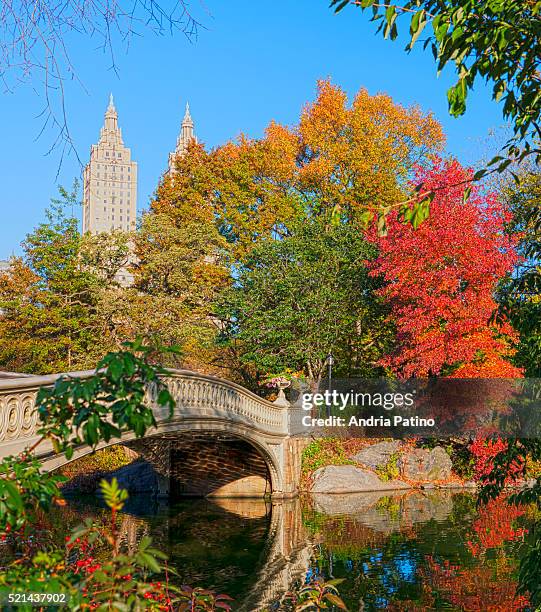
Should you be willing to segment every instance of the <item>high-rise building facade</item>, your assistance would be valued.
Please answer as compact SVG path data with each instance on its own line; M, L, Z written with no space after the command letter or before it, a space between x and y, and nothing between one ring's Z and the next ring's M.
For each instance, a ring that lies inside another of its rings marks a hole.
M195 136L194 125L190 112L189 105L187 102L186 106L185 113L181 126L181 130L177 139L177 143L175 151L169 154L169 158L168 169L171 174L175 171L175 160L177 156L185 154L189 144L193 139L197 143L197 137Z
M90 159L84 170L83 179L84 186L83 203L83 233L88 232L94 233L109 232L115 230L134 231L136 223L137 195L137 163L131 160L131 150L124 146L121 130L118 125L118 116L111 95L98 143L91 146Z

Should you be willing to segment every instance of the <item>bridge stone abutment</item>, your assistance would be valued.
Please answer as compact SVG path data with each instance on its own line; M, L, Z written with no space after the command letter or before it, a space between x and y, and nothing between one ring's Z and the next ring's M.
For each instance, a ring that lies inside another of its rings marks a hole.
M142 454L156 469L160 494L165 495L172 491L184 495L256 495L267 492L277 499L295 496L299 488L301 456L306 438L294 437L298 413L281 397L279 402L273 403L261 398L239 385L222 379L184 370L171 370L164 379L176 403L172 418L164 409L157 406L153 390L149 388L148 401L154 408L157 424L144 440L134 440L134 435L126 435L120 441ZM53 385L60 375L39 377L33 376L0 380L0 458L21 452L36 441L38 428L35 400L39 387ZM53 470L66 463L65 457L54 453L50 445L42 444L37 450L46 470ZM82 447L75 452L74 459L89 453L93 449ZM71 373L63 376L90 377L93 371Z

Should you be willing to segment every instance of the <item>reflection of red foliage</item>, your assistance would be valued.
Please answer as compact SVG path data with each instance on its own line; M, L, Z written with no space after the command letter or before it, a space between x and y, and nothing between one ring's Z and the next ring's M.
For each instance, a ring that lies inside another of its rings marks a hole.
M488 549L501 547L506 542L510 542L520 540L527 533L526 529L514 526L515 520L524 514L524 510L520 507L506 503L504 499L499 498L495 500L492 500L480 509L479 514L472 526L476 536L466 543L472 554L477 557L483 553Z
M500 559L495 568L485 565L472 568L460 568L447 562L441 564L436 562L431 556L427 558L428 565L426 579L430 584L454 606L462 610L485 612L507 612L525 610L530 604L526 597L516 594L517 583L509 577L513 570L511 562L506 558Z
M426 558L427 566L422 572L423 583L421 596L418 600L390 601L387 610L394 612L429 612L438 609L436 601L443 598L456 609L472 612L518 612L531 608L527 597L516 594L517 582L510 577L513 571L513 564L506 558L501 558L495 568L484 565L472 568L461 568L448 562L438 563L430 556Z
M395 212L390 216L388 236L377 240L381 255L375 263L374 272L383 275L388 282L382 293L391 305L397 328L398 351L384 360L384 364L403 377L445 374L448 368L454 369L453 377L511 378L520 376L521 372L505 359L510 353L507 339L515 334L508 324L498 329L490 327L489 320L496 307L493 294L496 283L514 268L517 258L513 241L502 231L508 216L494 193L485 193L475 187L469 200L462 202L465 185L456 186L472 175L457 162L440 162L429 171L420 170L417 177L426 190L437 189L428 219L416 229L399 221Z
M494 465L493 460L498 454L507 451L508 443L500 438L494 440L490 439L476 438L471 444L469 449L475 459L475 471L474 476L476 480L485 483L489 483L489 477ZM523 470L523 466L516 462L511 464L506 480L506 484L514 483Z
M461 568L448 562L438 563L431 557L427 557L428 566L427 573L430 583L454 605L464 610L504 612L526 609L529 604L527 598L516 594L517 582L511 578L515 565L505 554L502 548L503 543L517 541L524 536L527 530L514 526L515 520L524 514L524 509L507 503L505 499L501 497L490 502L480 509L478 516L474 522L471 540L467 542L468 548L476 558L489 549L500 549L501 553L494 567L486 561L474 568Z
M388 609L394 612L426 612L437 609L437 600L442 598L456 609L479 612L504 612L521 611L529 608L528 597L516 595L517 581L512 577L516 568L514 560L506 556L503 543L518 541L527 531L514 525L515 521L525 513L524 509L509 504L501 497L490 502L480 510L474 523L471 538L466 545L476 559L488 549L499 549L498 556L495 561L485 558L475 567L463 567L452 563L448 560L440 562L430 555L425 557L426 567L418 571L422 580L422 592L419 600L395 601L390 603Z

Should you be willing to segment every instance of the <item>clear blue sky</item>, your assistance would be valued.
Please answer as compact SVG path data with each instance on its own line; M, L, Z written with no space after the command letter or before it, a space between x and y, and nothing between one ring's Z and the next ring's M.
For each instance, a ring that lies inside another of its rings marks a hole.
M117 49L118 76L110 68L110 58L95 46L98 42L72 36L72 59L83 88L76 80L66 84L66 101L72 134L82 161L86 163L90 145L97 141L110 90L114 95L124 139L139 167L138 210L144 210L174 147L186 103L189 99L198 137L212 148L243 132L257 138L271 119L288 124L295 122L304 103L314 97L316 79L329 77L351 94L364 85L371 93L386 92L403 105L418 103L424 110L431 110L443 124L448 138L448 152L471 164L487 151L483 142L491 129L502 124L500 108L490 100L489 90L482 86L471 96L466 116L456 120L447 115L446 89L451 78L437 78L431 53L419 50L407 56L400 42L384 41L364 14L352 8L334 16L326 0L276 0L270 3L236 0L229 2L206 0L206 11L198 10L205 27L194 42L188 41L184 35L157 36L150 32L133 39L128 52L121 44ZM22 84L12 93L0 93L0 113L2 118L0 259L21 251L20 242L43 217L43 212L57 192L57 183L69 187L82 170L74 156L63 160L57 179L60 151L48 152L53 134L49 131L37 139L43 120L37 117L43 106L41 89ZM199 0L191 0L197 11Z

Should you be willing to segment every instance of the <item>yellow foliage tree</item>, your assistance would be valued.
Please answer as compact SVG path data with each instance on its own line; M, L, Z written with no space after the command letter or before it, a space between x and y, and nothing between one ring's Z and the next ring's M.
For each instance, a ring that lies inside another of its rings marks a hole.
M186 154L177 159L177 173L165 178L159 187L151 207L154 212L165 213L173 217L188 215L216 221L220 231L230 243L234 257L243 258L259 240L288 234L291 222L295 219L317 217L340 219L364 225L376 214L381 214L404 199L407 183L415 166L427 163L431 155L440 151L444 143L441 126L430 113L424 113L417 107L402 107L385 94L371 95L362 88L349 105L345 91L327 80L318 82L316 99L303 109L297 126L284 126L271 121L262 139L251 139L243 135L207 154L201 145L193 144Z

